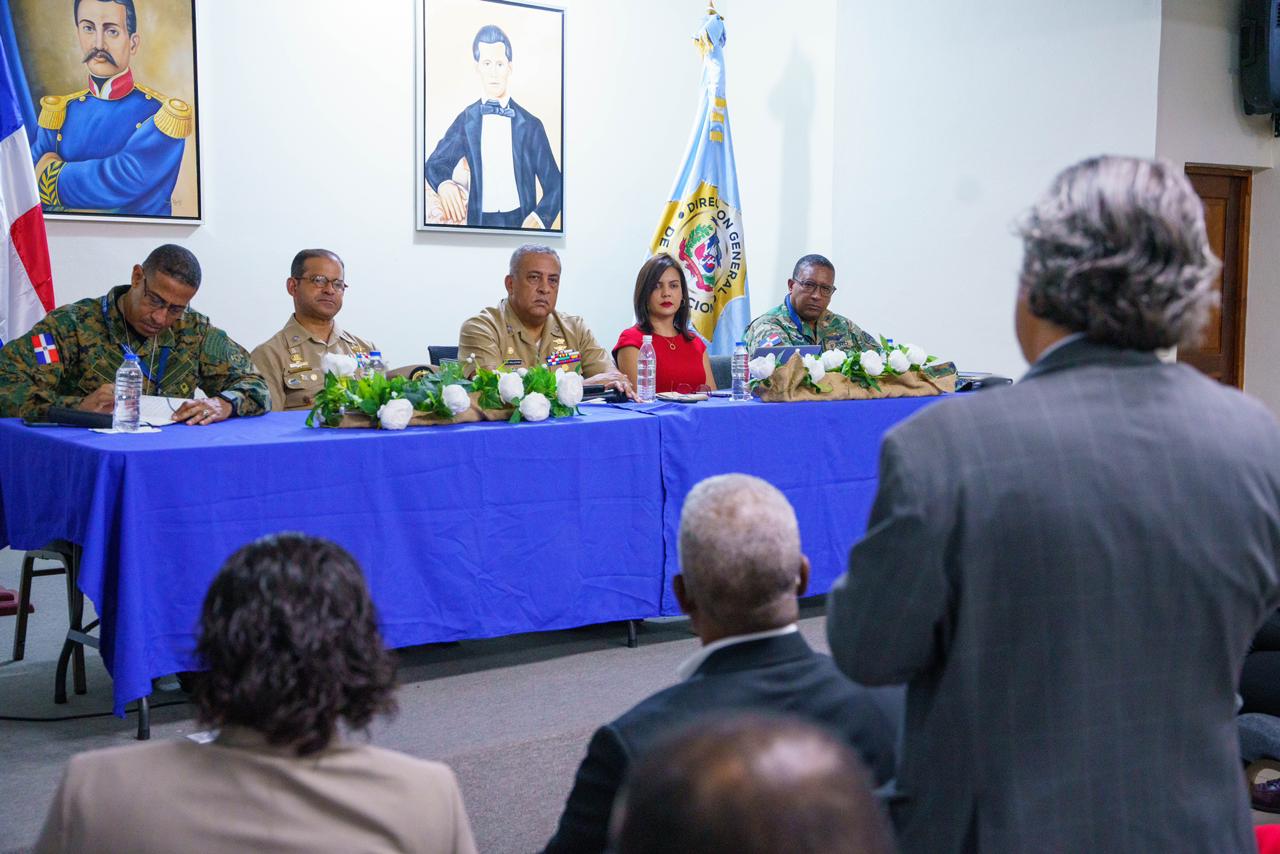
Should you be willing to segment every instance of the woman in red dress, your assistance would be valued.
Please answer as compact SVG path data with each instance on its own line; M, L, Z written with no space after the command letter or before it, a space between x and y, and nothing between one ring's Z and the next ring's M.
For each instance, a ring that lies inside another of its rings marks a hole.
M715 385L705 343L689 327L688 290L684 272L678 262L669 255L659 254L647 260L638 273L633 299L636 324L622 331L612 352L620 370L627 374L633 386L637 383L639 350L644 334L652 335L657 358L656 371L656 392L697 391L702 386L714 390Z

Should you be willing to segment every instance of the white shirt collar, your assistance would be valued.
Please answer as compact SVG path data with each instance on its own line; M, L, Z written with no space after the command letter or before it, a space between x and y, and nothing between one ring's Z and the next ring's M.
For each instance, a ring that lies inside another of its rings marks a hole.
M798 625L793 623L787 626L775 629L752 633L732 636L720 639L704 646L680 664L677 670L677 675L682 682L692 676L711 654L730 646L747 642L792 634L798 631Z

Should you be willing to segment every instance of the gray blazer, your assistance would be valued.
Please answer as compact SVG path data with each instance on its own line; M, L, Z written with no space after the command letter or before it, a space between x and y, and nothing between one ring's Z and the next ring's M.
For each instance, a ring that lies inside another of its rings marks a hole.
M1253 632L1280 601L1280 429L1263 406L1182 366L1161 364L1153 355L1104 347L1081 339L1048 354L1015 386L932 405L888 434L882 450L879 490L865 538L852 549L848 570L829 595L828 631L833 657L851 678L870 684L909 682L897 823L904 852L1255 851L1235 732L1233 691Z

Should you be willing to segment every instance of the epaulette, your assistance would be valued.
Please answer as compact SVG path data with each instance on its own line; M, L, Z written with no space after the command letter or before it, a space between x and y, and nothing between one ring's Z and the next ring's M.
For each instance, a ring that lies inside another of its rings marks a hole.
M65 121L66 106L69 101L76 100L88 93L89 89L83 89L64 96L43 96L40 102L41 110L37 120L39 127L54 131L60 131Z
M175 139L184 139L192 133L194 111L188 103L180 99L170 98L155 90L135 83L135 87L149 98L160 102L161 107L154 117L155 126L164 134Z

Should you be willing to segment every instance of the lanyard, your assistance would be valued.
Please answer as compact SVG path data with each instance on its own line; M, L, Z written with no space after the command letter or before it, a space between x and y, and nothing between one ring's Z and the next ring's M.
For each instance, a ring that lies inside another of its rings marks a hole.
M152 383L155 391L159 393L161 383L165 374L171 348L165 345L160 351L159 364L153 376L147 366L139 359L139 366L146 379ZM110 327L108 295L102 296L101 305L104 323L109 331ZM133 352L127 343L121 343L120 346L124 355L128 355Z
M814 344L818 344L818 325L816 320L814 324L814 340L810 341L805 335L803 322L793 307L789 295L784 297L784 301L790 315L790 318L799 331L800 335L807 343Z

